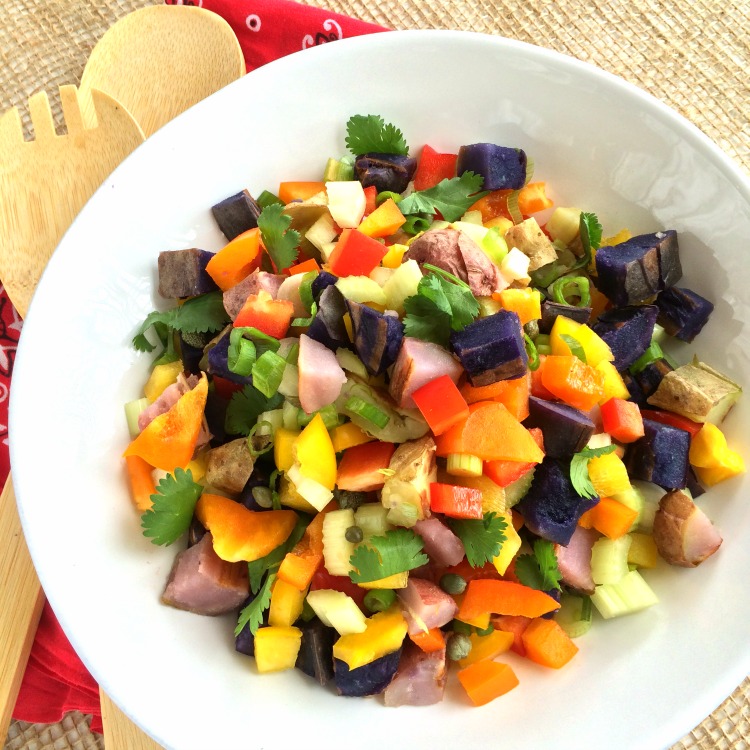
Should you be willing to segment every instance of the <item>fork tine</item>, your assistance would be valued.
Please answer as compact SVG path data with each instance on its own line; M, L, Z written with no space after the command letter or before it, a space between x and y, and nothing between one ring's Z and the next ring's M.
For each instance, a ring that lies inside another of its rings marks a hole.
M20 115L17 107L12 107L0 117L0 155L12 152L13 149L17 149L20 143L24 143L23 129Z
M31 96L28 101L29 109L34 129L35 140L40 141L47 141L57 137L47 95L45 91L41 91Z
M60 97L68 134L73 135L82 132L85 128L78 98L77 89L75 85L64 85L59 87Z

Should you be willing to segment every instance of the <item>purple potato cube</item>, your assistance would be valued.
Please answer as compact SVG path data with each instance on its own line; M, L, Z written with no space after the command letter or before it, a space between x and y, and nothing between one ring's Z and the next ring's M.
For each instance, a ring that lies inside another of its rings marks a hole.
M335 285L339 278L327 271L320 271L311 284L311 292L315 301L318 302L321 295L325 289L329 286Z
M355 350L370 374L378 376L396 361L403 338L404 326L396 315L389 315L381 313L363 304L347 300L347 304L352 323Z
M335 685L340 695L357 697L380 694L390 684L396 673L400 659L402 648L397 650L360 667L350 670L346 662L334 658L334 665Z
M639 235L617 245L599 248L596 252L597 286L617 307L641 303L647 301L666 288L675 284L682 275L676 231L672 230L651 234Z
M477 143L460 147L457 162L457 176L469 171L479 174L484 178L483 189L492 191L502 189L519 189L523 187L526 181L527 158L524 150L487 143Z
M627 371L624 371L620 373L624 383L629 393L630 399L641 407L646 408L648 407L647 398L637 380Z
M332 285L324 288L320 296L317 312L307 332L308 336L335 352L336 348L352 348L344 321L344 316L348 311L346 300L337 287Z
M257 227L257 219L261 212L261 208L252 196L246 189L229 197L213 206L211 210L220 229L229 241L246 231Z
M159 295L168 298L183 298L206 293L217 289L218 287L206 271L206 267L214 254L207 251L195 248L160 252L158 259Z
M467 373L470 383L474 386L488 385L501 380L514 379L525 376L527 369L528 360L519 317L515 312L502 310L493 315L475 320L462 330L451 332L451 346Z
M561 315L582 324L587 324L591 316L592 307L580 307L553 302L549 300L545 300L542 304L542 317L539 323L539 332L545 334L549 334L557 317Z
M514 508L523 516L526 527L536 535L555 543L567 546L577 526L578 520L582 514L596 505L600 498L591 499L582 497L577 493L570 480L570 463L546 458L536 468L530 489Z
M674 369L664 358L659 358L649 364L633 376L635 380L638 384L643 394L643 398L646 399L654 393L665 376Z
M659 308L653 305L643 305L630 307L616 308L602 313L592 328L605 342L610 348L615 358L614 365L618 371L625 370L641 356L650 344Z
M368 153L357 157L355 164L355 170L357 178L361 183L363 187L375 186L378 192L389 191L401 193L405 190L415 174L417 166L417 160L411 157L394 154L374 153Z
M231 329L227 329L213 346L208 351L207 360L208 364L207 369L208 374L221 377L238 384L245 385L252 384L252 377L239 375L230 370L228 364L229 333Z
M325 685L334 677L333 658L332 652L334 643L336 639L336 633L334 629L327 627L316 617L308 622L297 622L295 626L302 630L302 638L300 648L295 666L304 673L313 678L321 685Z
M644 437L629 445L625 457L625 463L629 474L632 478L644 480L658 485L668 490L685 488L687 484L687 474L689 466L688 457L690 445L690 435L687 431L644 418Z
M666 289L657 297L656 302L659 312L657 322L665 329L667 333L689 343L698 335L708 320L715 306L709 301L691 290L686 288L671 287Z
M544 400L531 396L529 400L529 416L524 422L524 426L528 428L536 427L541 429L543 434L545 455L551 458L569 458L584 448L595 431L596 427L588 415L575 408L568 405Z

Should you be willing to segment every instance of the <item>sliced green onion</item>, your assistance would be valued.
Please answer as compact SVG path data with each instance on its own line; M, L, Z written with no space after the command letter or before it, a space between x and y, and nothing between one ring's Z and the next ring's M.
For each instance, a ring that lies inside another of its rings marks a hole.
M401 226L401 230L410 235L416 235L429 229L431 224L431 220L419 215L411 215L406 218L405 223Z
M269 488L271 492L271 507L275 510L281 510L280 496L277 490L276 491L277 481L280 473L278 469L275 469L271 474L269 478Z
M376 195L376 205L380 205L388 199L392 199L395 203L399 203L403 198L400 194L392 191L382 191Z
M526 173L525 179L524 186L528 185L531 181L533 177L535 169L535 163L533 158L527 156Z
M299 427L298 421L300 409L289 401L284 401L282 408L282 422L284 430L297 431Z
M547 334L538 334L534 340L538 350L540 346L548 347L549 348L551 344L550 341L550 336Z
M578 340L568 334L561 334L560 338L567 344L571 351L571 354L581 360L585 365L587 362L586 355L582 346Z
M234 328L230 334L230 341L228 351L228 360L227 364L230 371L244 377L249 376L256 361L257 357L257 352L255 344L242 336L246 328Z
M588 278L581 276L577 276L573 277L565 276L554 281L551 285L549 290L556 303L567 305L581 307L589 307L591 302L590 289L590 283ZM579 297L579 303L574 304L567 299L575 296Z
M140 432L138 425L138 418L143 411L150 405L150 401L146 397L127 402L124 407L126 419L130 435L134 439Z
M289 365L284 368L283 376L278 388L278 393L287 398L299 399L299 368L295 365Z
M288 351L284 357L287 363L291 365L297 365L299 352L299 343L295 343L291 345Z
M264 189L256 199L256 201L261 208L262 209L275 204L284 205L282 201L274 194Z
M315 302L312 291L312 285L318 275L318 271L311 271L304 274L299 289L300 298L306 310L311 311L312 307Z
M264 395L269 398L277 392L283 378L284 370L288 362L273 351L267 351L259 357L252 368L253 386Z
M528 334L524 333L524 337L525 345L528 357L528 368L531 372L537 370L540 364L538 349L534 342L529 336Z
M341 423L339 415L334 405L332 404L309 414L300 409L297 414L297 423L299 428L303 428L309 424L316 415L320 415L327 429L332 429Z
M533 285L544 290L560 277L569 272L570 266L558 261L553 261L537 269L530 274Z
M273 437L277 429L283 427L283 410L279 408L263 412L259 416L257 422L258 428L255 434L259 436L269 436Z
M476 633L479 636L486 636L492 634L495 630L494 626L490 623L490 624L487 628L481 629L479 627L475 627Z
M482 476L483 470L483 463L482 459L475 455L466 453L452 453L447 456L446 470L448 474L453 476L474 477Z
M344 159L338 160L334 158L329 158L324 169L323 178L323 182L334 181L349 181L353 179L354 173L353 165Z
M380 429L384 429L390 420L390 416L378 407L371 403L357 396L352 396L345 402L345 409L370 422Z
M259 450L254 447L252 440L260 427L263 426L270 429L273 427L271 422L265 422L258 421L250 430L247 437L247 444L248 450L253 458L256 458L261 455L267 453L273 449L273 442L269 441L268 445L264 448ZM268 435L259 435L259 437L268 437Z
M658 359L664 358L664 353L661 347L656 341L652 340L649 346L639 358L633 363L629 369L632 375L636 375L643 371L647 367Z
M490 259L494 263L499 266L508 253L508 247L504 238L497 227L490 227L481 242L481 248Z
M311 325L317 313L317 305L314 301L310 310L310 316L306 318L296 318L291 321L291 326L296 327L305 327Z
M519 193L521 191L515 190L508 195L506 204L508 212L514 224L520 224L523 220L523 216L520 210L518 201Z
M365 596L363 601L364 605L370 612L375 613L387 610L396 601L396 592L390 589L371 589Z

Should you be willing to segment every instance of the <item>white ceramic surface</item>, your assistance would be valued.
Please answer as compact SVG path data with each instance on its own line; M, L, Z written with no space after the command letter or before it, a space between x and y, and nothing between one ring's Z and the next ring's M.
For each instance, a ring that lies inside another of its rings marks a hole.
M52 258L30 310L17 357L11 402L11 443L14 480L28 542L47 595L78 652L109 695L152 736L169 748L382 748L566 748L653 749L669 745L706 716L741 681L750 667L750 602L745 589L750 560L750 510L747 478L735 479L712 491L701 504L726 536L720 553L696 570L662 568L646 575L662 602L646 613L596 625L579 643L581 653L559 673L510 656L522 685L484 709L469 708L453 678L445 703L431 708L388 710L377 700L338 699L297 672L258 677L252 660L233 653L232 618L203 618L160 605L159 596L176 549L158 549L141 536L119 458L128 438L121 405L139 395L150 362L128 346L135 327L155 305L156 258L160 250L198 246L216 251L222 244L208 207L239 189L275 189L281 179L318 179L327 156L344 154L344 125L350 114L378 113L401 127L415 152L426 142L445 151L479 140L523 147L536 159L536 179L545 179L556 202L597 212L607 232L678 229L685 273L684 283L716 302L716 314L696 343L679 354L686 360L695 351L739 381L748 382L750 345L746 261L750 232L750 190L741 172L692 126L648 95L598 70L546 50L500 39L453 32L400 32L346 40L293 55L252 73L170 123L130 156L90 201ZM746 399L725 422L732 440L748 455L741 426L750 416Z

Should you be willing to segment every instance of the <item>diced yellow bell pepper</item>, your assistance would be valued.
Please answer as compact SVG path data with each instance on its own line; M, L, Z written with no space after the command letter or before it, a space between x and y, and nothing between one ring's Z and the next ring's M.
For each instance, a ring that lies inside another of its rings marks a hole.
M588 365L595 367L602 361L613 361L614 357L608 345L589 327L564 316L557 316L550 333L550 345L552 354L566 356L572 353L567 343L562 339L562 335L568 335L576 339L584 351Z
M259 628L255 634L254 649L256 664L259 672L263 673L286 670L294 668L301 644L302 631L295 627L268 626Z
M613 246L619 244L628 240L632 237L632 233L627 229L621 229L617 234L602 239L600 246L603 247Z
M504 236L505 232L514 225L512 221L503 216L499 216L488 220L483 225L487 228L497 228L499 231L501 236Z
M522 541L514 527L512 521L512 514L509 512L502 516L506 522L506 529L504 530L505 540L502 544L499 554L493 558L492 563L500 575L504 575L509 565L520 549Z
M300 495L293 483L285 473L280 478L279 493L279 501L282 506L289 507L313 515L319 511L310 503L306 499Z
M708 487L744 472L745 466L743 459L739 454L728 447L724 434L716 425L706 422L690 443L689 459L694 468L700 482Z
M295 459L294 457L293 446L300 433L296 431L288 430L284 428L277 428L274 434L274 458L276 466L279 471L288 471L294 463Z
M474 663L485 660L493 659L497 656L508 651L514 642L514 635L513 633L500 630L496 630L487 635L481 636L475 633L470 634L471 648L468 656L458 661L459 667L464 668Z
M301 591L283 580L277 578L273 584L269 612L269 625L277 627L285 627L292 626L302 613L306 591Z
M189 462L186 470L191 470L193 481L198 482L205 476L207 463L207 458L205 453L201 453Z
M627 563L643 568L655 568L658 561L658 551L654 539L650 534L636 533L630 533L631 543L628 553Z
M388 251L381 261L381 265L387 268L396 269L402 264L403 258L408 249L408 246L403 244L394 244L389 247Z
M350 314L348 312L343 315L343 320L347 336L350 342L354 342L353 326Z
M515 312L519 315L520 321L522 325L541 318L541 295L537 290L530 288L523 289L506 289L498 293L499 301L504 309Z
M459 621L471 626L475 627L480 630L486 630L490 624L490 614L488 611L487 613L483 613L472 619L464 619ZM460 608L461 594L459 597L455 597Z
M353 422L348 422L333 429L330 434L333 447L336 453L342 452L348 448L367 443L373 441L375 438L369 435Z
M333 646L333 656L345 662L351 670L363 666L399 649L407 633L408 627L399 607L394 606L385 611L375 614L367 620L367 627L364 632L342 636Z
M630 394L620 374L615 367L612 362L603 360L594 368L603 375L603 396L599 403L601 404L612 398L619 398L627 400L630 398Z
M362 588L367 589L402 589L406 588L408 581L408 572L400 572L387 577L369 582L357 584Z
M306 477L321 484L329 490L334 490L337 474L337 467L335 451L328 431L320 414L317 414L303 430L295 441L292 450L296 462L300 463L300 472Z
M590 459L588 463L588 471L591 482L600 497L611 497L620 493L627 492L631 486L626 467L621 459L614 453L604 455Z
M183 370L183 363L179 359L177 361L154 366L149 378L144 387L144 396L152 403L159 397L168 386L176 382L177 377Z

